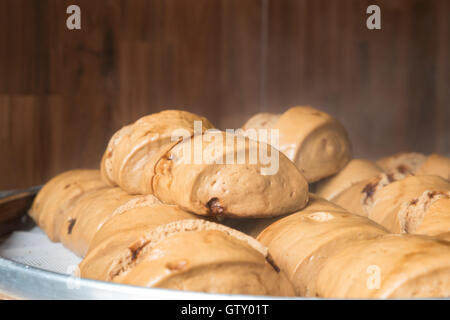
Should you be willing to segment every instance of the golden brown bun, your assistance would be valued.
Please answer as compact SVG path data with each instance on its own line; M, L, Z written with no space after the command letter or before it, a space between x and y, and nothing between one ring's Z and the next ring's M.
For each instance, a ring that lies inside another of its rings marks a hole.
M183 220L164 225L157 228L142 232L140 237L133 240L114 256L106 273L101 273L102 278L106 274L108 280L127 284L184 290L223 293L279 295L293 295L292 286L282 273L277 271L267 259L267 249L255 240L237 231L221 225L201 220ZM86 269L92 270L96 259L84 260L80 266L82 275L89 277L89 273Z
M82 275L85 277L102 280L110 280L111 267L116 257L144 234L162 225L179 220L192 219L197 217L180 209L175 206L162 204L155 204L146 206L131 208L114 216L105 223L97 232L91 242L87 253L80 265Z
M341 206L350 212L359 215L367 217L373 205L375 196L376 196L377 192L392 182L402 179L406 177L403 173L398 172L394 173L380 173L369 179L363 180L354 184L329 200Z
M142 118L130 127L124 128L125 133L116 133L111 140L102 162L102 172L108 181L113 181L129 192L145 194L153 194L165 203L178 205L185 210L201 215L251 217L271 217L293 212L304 207L307 201L308 184L293 163L272 146L236 135L230 135L218 130L211 130L192 136L193 121L201 118L188 113L177 111L168 111ZM170 142L170 133L178 127L188 130L187 139ZM265 163L260 156L261 152L270 155L269 163ZM232 144L227 144L227 138L233 138ZM257 155L255 159L250 158L253 154ZM209 128L207 124L204 129Z
M450 246L426 237L407 235L386 235L378 238L350 242L334 255L327 259L317 278L317 292L320 297L343 298L401 298L424 297L450 297Z
M426 156L420 153L410 152L412 153L398 153L378 160L377 163L383 170L389 173L396 172L401 172L405 173L407 172L418 175L436 175L448 180L450 180L450 158L437 154L433 154Z
M141 189L141 180L144 167L149 163L160 160L158 154L161 150L169 148L179 141L171 141L172 134L176 130L184 130L188 136L194 135L194 121L200 121L202 124L202 131L212 128L214 127L207 119L185 111L175 110L167 110L161 112L149 115L141 118L134 123L124 127L115 133L111 139L103 156L101 164L102 177L112 185L118 185L128 192L136 194L140 193L143 194L152 193Z
M273 128L280 130L280 150L288 156L297 166L304 175L308 182L314 182L338 172L347 164L351 157L351 145L346 131L342 124L334 118L327 114L311 107L296 106L283 113Z
M450 180L450 158L441 155L435 154L431 154L422 164L416 172L417 175L435 175L440 176L445 179Z
M400 232L402 233L421 234L446 239L446 234L450 229L450 191L436 191L426 190L420 195L402 203L398 212L397 216L400 226Z
M184 142L179 143L161 158L154 170L154 176L152 180L154 193L161 201L170 204L176 204L188 211L201 215L247 217L268 217L281 215L299 210L305 206L308 199L308 184L296 167L285 156L269 145L270 152L278 154L278 169L276 173L266 175L262 174L264 166L260 163L252 164L248 162L249 157L247 155L245 164L213 164L203 163L199 164L185 163ZM215 132L197 136L192 139L202 141L204 148L209 148L216 151L215 158L225 158L226 154L217 149L218 142L214 139L208 140L215 134L224 137L224 132ZM250 142L248 138L239 137L246 143L242 145L237 144L234 150L243 154L249 155ZM259 149L263 143L252 141ZM194 141L190 146L194 147L198 141Z
M315 190L318 195L328 200L333 199L346 189L357 183L367 180L383 172L378 166L369 160L361 159L352 159L341 171L334 175L318 182Z
M375 162L384 172L389 173L395 173L399 172L404 174L409 173L415 173L418 169L423 164L426 159L426 156L420 153L412 152L401 152L393 155L381 158Z
M60 236L60 240L64 246L79 256L85 256L90 243L96 233L102 226L106 222L117 213L117 209L133 200L136 202L138 200L144 201L147 197L141 195L137 196L130 195L121 189L113 187L97 190L87 193L80 198L73 207L64 214L64 222L59 230Z
M329 257L346 247L350 242L362 239L374 238L387 233L385 229L366 218L349 213L343 210L333 210L334 206L330 204L330 210L320 205L316 207L313 202L311 207L281 219L271 225L261 232L257 239L267 246L276 264L283 270L294 285L297 295L308 296L316 296L316 278L322 267Z
M29 212L29 214L34 220L47 234L52 241L59 241L59 231L64 221L64 215L77 201L85 193L107 187L100 177L100 172L97 170L71 170L58 175L45 184L36 197Z
M389 184L377 192L375 196L372 208L368 217L381 224L393 233L408 232L406 225L410 223L414 224L414 228L410 227L410 231L419 227L421 219L426 215L426 212L408 209L408 207L414 207L419 197L431 198L442 193L447 194L450 190L450 182L438 176L410 176L406 178ZM444 223L445 218L443 215L442 222ZM413 220L409 222L404 219ZM427 192L431 192L429 196ZM417 216L422 214L422 217ZM446 230L442 230L444 233Z
M279 130L279 148L289 159L293 161L306 178L309 183L314 182L339 172L347 163L350 159L351 155L351 145L346 131L342 124L332 117L325 113L308 106L297 106L291 108L284 113L278 116L269 114L257 114L246 123L243 129L275 129Z

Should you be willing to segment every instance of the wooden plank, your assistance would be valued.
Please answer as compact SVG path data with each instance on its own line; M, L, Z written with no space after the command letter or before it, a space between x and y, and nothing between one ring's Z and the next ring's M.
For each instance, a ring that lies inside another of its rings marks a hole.
M365 28L365 10L370 1L350 0L222 0L218 1L152 0L134 0L76 1L82 9L82 30L70 31L65 28L66 8L72 0L2 0L0 7L0 150L7 150L0 159L0 189L17 188L42 183L58 172L78 167L96 167L110 135L119 128L143 115L169 107L181 107L206 116L220 128L238 127L252 114L262 110L280 112L293 104L312 104L335 115L346 125L353 141L356 156L376 157L402 150L450 153L450 95L449 2L445 0L377 0L382 9L382 31L370 31Z
M220 57L220 71L215 80L220 89L218 105L209 107L214 109L219 113L218 126L223 129L240 127L250 117L265 104L265 87L263 81L263 70L265 66L264 52L266 43L264 38L267 26L265 19L268 9L264 4L267 0L221 0L220 17L221 21L220 30L220 49L218 53Z
M446 20L442 12L448 12L448 2L439 0L425 1L414 0L376 1L382 11L382 30L371 31L365 27L366 7L373 2L350 0L335 1L329 0L283 0L271 1L269 6L268 89L268 110L281 111L294 104L312 104L338 117L348 129L354 146L355 155L373 158L399 151L450 152L444 141L449 141L448 129L444 129L443 122L448 122L448 95L444 91L449 88L448 55L449 42ZM436 120L436 114L443 115L445 120Z

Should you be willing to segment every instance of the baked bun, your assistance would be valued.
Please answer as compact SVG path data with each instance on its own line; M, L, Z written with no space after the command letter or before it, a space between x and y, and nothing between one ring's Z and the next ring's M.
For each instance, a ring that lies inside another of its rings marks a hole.
M448 232L449 218L447 205L447 201L442 201L449 198L450 190L450 182L438 176L411 176L404 179L388 184L376 193L372 207L368 217L388 228L392 233L421 233L429 235L436 235ZM432 207L430 215L428 217L428 210ZM422 228L421 223L426 223ZM433 229L429 226L433 224Z
M407 235L396 235L390 234L377 238L351 242L341 247L338 252L326 260L317 278L317 294L322 297L335 298L408 298L443 297L450 297L450 246L426 237Z
M124 127L115 133L110 140L102 159L101 166L102 177L111 185L118 185L129 193L136 194L148 194L148 190L141 190L141 180L145 166L158 161L161 150L169 149L179 141L177 140L173 141L172 137L177 130L180 134L184 134L188 136L194 135L194 126L196 121L202 125L199 134L206 130L214 127L206 118L201 117L189 112L177 110L167 110L161 112L142 117L132 124Z
M425 161L427 157L423 154L414 152L401 152L393 155L382 158L376 161L376 163L384 172L389 173L398 173L396 172L404 173L408 173L412 174L416 172Z
M378 160L377 163L383 170L389 173L396 172L409 173L419 175L436 175L448 180L450 180L450 158L437 154L432 154L428 156L418 153L412 152L410 153L398 153Z
M362 159L352 159L343 169L336 174L320 181L316 185L315 192L317 195L329 200L333 199L345 190L358 183L369 179L383 172L376 164L368 160Z
M157 204L150 204L143 206L130 207L126 210L119 212L106 222L96 233L90 243L88 251L80 265L83 274L86 277L105 281L110 279L111 267L114 259L145 233L163 225L180 220L193 219L200 219L200 217L188 213L173 205Z
M339 172L347 163L350 159L351 155L351 145L346 131L342 124L332 117L325 113L308 106L297 106L291 108L281 115L259 114L248 120L242 129L274 129L279 130L279 148L289 159L293 161L306 178L308 182L314 182Z
M59 232L60 234L59 239L64 246L81 257L85 255L92 240L97 232L103 225L106 222L121 211L123 207L138 207L145 203L154 204L160 203L160 201L151 195L144 196L140 195L131 195L119 188L115 187L91 191L83 195L71 209L66 211L64 215L64 221Z
M48 237L53 241L59 241L59 231L64 221L65 214L77 201L80 197L86 193L104 188L108 186L102 181L98 170L72 170L59 174L46 183L38 193L29 211L29 214L40 228L47 233Z
M323 200L317 203L313 202L304 210L280 219L261 232L257 238L262 243L268 247L269 251L275 262L286 274L294 285L297 295L304 296L317 296L316 283L317 276L327 259L347 246L350 242L362 239L369 239L378 237L388 233L385 229L367 218L355 215L338 208L333 204L325 205Z
M202 220L195 219L174 222L142 232L141 236L132 241L113 257L106 275L107 280L134 285L194 291L221 293L279 295L293 295L292 286L282 273L271 263L267 253L267 249L254 239L228 227ZM95 259L90 259L88 264L85 260L80 265L82 276L89 277L89 273L86 268L95 268Z
M402 208L403 212L400 213L405 215L401 217L402 225L402 229L407 233L421 234L426 235L433 236L442 240L450 241L450 192L435 194L429 191L421 195L418 199L417 203L421 205L422 207L419 212L412 213L408 210L412 207L409 203L407 208Z
M272 146L237 135L230 134L217 130L201 131L194 135L194 121L204 121L204 129L211 126L207 120L189 113L171 110L145 117L122 129L114 135L109 144L102 161L102 173L106 180L119 186L130 193L152 194L167 204L179 205L183 209L200 215L248 217L268 217L281 215L299 210L306 205L308 188L307 182L292 162ZM172 132L183 129L185 134L176 141L172 141Z
M268 217L281 215L299 210L305 206L308 200L308 184L292 162L274 148L261 142L251 141L247 138L235 136L234 148L229 151L225 145L225 132L215 131L196 136L189 140L181 142L165 153L155 167L152 179L145 183L152 184L153 193L162 201L169 204L176 204L185 210L201 215L214 216L257 217ZM259 161L255 163L249 163L250 148L253 144L258 151L262 147L268 148L269 152L278 158L278 169L271 174L264 174L264 170L269 168ZM192 156L194 146L201 142L205 151L209 150L212 161L204 161L198 164L194 164L190 161L186 161L186 148L192 148ZM245 155L245 164L229 164L213 163L216 160L224 161L230 154L233 158L237 154ZM243 143L238 143L238 138Z
M399 172L386 174L387 173L382 173L378 174L369 179L358 182L345 189L332 198L330 200L352 213L367 217L373 205L375 196L377 192L387 185L393 182L409 176Z

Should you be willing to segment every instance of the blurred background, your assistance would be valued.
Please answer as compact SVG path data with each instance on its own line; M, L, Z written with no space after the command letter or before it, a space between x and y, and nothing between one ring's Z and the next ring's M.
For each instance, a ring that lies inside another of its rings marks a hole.
M219 128L238 128L253 114L260 111L281 112L294 105L310 104L337 117L346 127L351 137L355 156L373 158L400 151L410 151L450 153L450 1L446 0L84 0L0 0L0 185L0 189L18 188L42 183L59 172L78 167L97 167L108 140L114 131L146 114L170 107L181 108L206 116ZM367 30L366 25L366 8L372 4L380 5L382 30ZM75 3L81 7L81 30L66 29L66 7Z

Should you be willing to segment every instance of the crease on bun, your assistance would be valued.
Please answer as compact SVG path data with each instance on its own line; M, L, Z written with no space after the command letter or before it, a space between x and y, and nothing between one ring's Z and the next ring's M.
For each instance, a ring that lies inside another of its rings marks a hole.
M274 269L279 273L279 268L274 264L273 259L269 256L268 249L255 239L241 232L217 223L210 222L205 220L189 219L177 221L160 226L144 234L137 240L129 246L127 251L118 259L110 269L109 279L112 280L127 270L138 264L143 256L150 251L159 243L165 239L179 233L186 232L206 231L213 230L225 233L227 235L247 244L261 254Z

